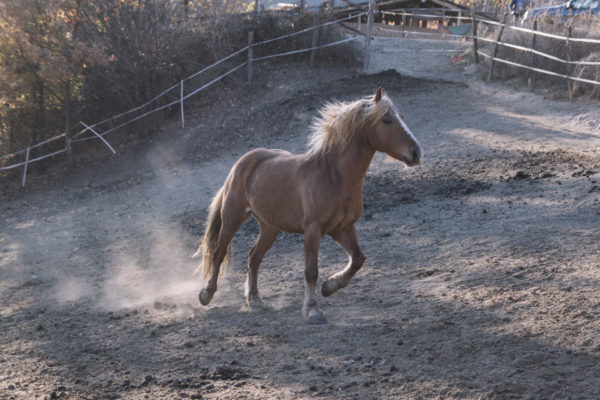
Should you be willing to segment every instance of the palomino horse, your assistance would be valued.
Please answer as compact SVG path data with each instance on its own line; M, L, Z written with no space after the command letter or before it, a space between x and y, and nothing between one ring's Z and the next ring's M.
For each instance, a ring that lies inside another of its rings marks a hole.
M321 290L323 296L329 296L346 286L365 261L365 256L359 246L354 225L363 212L363 180L376 151L384 152L410 166L419 165L421 158L422 150L389 97L378 87L375 96L348 103L335 103L326 105L314 123L309 150L304 154L297 155L281 150L256 149L249 152L236 162L222 187L211 201L205 234L195 256L202 255L202 273L204 286L199 295L200 303L208 306L217 288L220 266L228 264L231 253L231 242L235 233L249 216L253 214L260 226L260 233L256 242L250 250L245 294L247 305L252 308L263 307L257 285L258 268L267 250L271 247L280 231L304 234L305 275L306 284L303 311L305 318L311 323L326 323L326 319L317 305L316 288L318 273L318 251L321 238L328 234L349 254L350 260L346 267L323 282Z

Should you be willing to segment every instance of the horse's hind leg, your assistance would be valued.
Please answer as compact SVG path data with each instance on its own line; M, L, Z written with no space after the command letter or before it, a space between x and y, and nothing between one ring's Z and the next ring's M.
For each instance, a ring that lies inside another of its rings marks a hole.
M233 233L224 235L220 234L217 244L217 248L213 254L213 267L212 272L207 281L204 287L200 292L199 297L200 303L203 305L208 305L212 299L217 288L218 279L221 265L227 253L229 245L235 232L234 230Z
M243 223L250 215L246 208L245 204L238 201L234 198L230 198L225 201L222 211L222 225L218 236L216 248L213 254L213 268L204 288L200 292L199 297L201 304L205 305L209 304L217 289L219 274L222 263L230 250L229 248L234 235Z
M346 286L355 274L362 266L366 258L359 246L355 228L353 225L352 227L342 232L336 234L332 234L331 237L338 242L341 246L346 251L350 258L349 262L345 269L329 277L322 285L322 295L326 297L331 295L340 289Z
M260 232L257 240L249 252L248 269L245 294L248 307L256 309L264 307L264 305L259 295L257 283L259 266L265 254L274 242L279 232L280 231L261 223L260 226Z

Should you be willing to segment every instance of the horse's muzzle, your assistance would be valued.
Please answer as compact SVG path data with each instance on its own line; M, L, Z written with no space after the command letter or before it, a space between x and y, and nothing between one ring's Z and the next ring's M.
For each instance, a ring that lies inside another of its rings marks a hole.
M410 167L419 165L421 163L422 151L420 147L416 146L417 147L414 147L410 153L410 157L407 156L403 157L403 161L404 161L406 165Z

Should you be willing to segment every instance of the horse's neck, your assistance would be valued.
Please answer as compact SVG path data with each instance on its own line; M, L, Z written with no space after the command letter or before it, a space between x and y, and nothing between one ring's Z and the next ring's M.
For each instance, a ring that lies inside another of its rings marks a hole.
M372 160L375 152L371 147L360 141L356 141L348 146L348 148L335 155L337 160L333 160L333 164L338 171L342 181L340 183L349 190L360 190L362 193L362 187L365 176Z

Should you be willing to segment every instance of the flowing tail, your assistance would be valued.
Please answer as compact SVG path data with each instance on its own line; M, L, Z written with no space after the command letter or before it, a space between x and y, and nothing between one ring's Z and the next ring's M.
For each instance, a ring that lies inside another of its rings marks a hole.
M224 191L224 185L214 197L210 206L205 230L203 238L197 250L192 257L195 258L202 257L202 262L194 272L195 275L202 268L202 282L206 282L212 274L215 267L214 262L214 257L217 247L219 235L222 225L222 219L221 214L223 205ZM230 241L227 247L227 251L222 263L222 268L226 268L230 262L232 246Z

